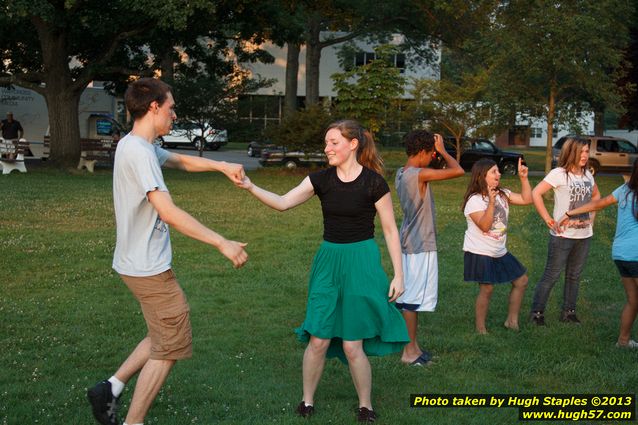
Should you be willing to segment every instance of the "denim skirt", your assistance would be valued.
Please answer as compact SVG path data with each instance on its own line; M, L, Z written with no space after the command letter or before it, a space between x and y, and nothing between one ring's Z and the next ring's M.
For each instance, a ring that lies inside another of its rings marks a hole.
M497 258L473 253L465 251L464 256L464 281L495 284L504 283L508 283L522 276L526 273L526 268L509 252L502 256Z

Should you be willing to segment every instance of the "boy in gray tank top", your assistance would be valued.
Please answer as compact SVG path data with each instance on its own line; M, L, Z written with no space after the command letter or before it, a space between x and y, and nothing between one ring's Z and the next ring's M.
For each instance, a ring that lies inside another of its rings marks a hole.
M401 310L406 323L411 342L404 347L401 362L413 365L423 365L431 360L431 353L421 349L417 341L418 321L418 311L435 311L438 294L438 273L434 202L430 182L455 178L464 174L463 170L454 158L446 152L442 136L422 130L415 130L404 136L404 142L408 158L405 165L397 171L395 184L404 217L400 230L405 291L397 300L396 305ZM446 169L436 169L428 167L438 152L446 163Z

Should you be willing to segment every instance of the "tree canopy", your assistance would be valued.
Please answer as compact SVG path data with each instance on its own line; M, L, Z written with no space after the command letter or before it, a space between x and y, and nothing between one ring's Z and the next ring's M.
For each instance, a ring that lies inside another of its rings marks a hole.
M627 43L627 19L631 14L631 6L625 0L570 0L560 1L538 0L532 2L525 0L512 0L502 3L495 9L492 24L483 30L480 37L471 41L489 74L488 89L489 100L500 105L507 105L519 113L533 117L545 117L548 127L546 170L550 168L553 125L563 123L571 128L580 110L592 110L602 106L614 109L620 108L621 94L616 83L621 75L623 50Z

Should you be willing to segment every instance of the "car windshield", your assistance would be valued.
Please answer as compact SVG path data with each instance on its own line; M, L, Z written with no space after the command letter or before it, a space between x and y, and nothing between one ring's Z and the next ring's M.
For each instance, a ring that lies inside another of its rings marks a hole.
M487 152L494 152L494 149L491 143L484 141L478 141L474 143L474 149Z
M628 141L624 140L618 140L618 146L619 152L626 153L638 153L638 148L632 144Z

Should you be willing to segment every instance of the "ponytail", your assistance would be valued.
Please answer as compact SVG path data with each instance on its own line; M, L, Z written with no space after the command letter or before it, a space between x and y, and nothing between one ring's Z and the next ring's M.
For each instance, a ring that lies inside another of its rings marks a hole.
M338 129L343 137L350 140L355 139L359 140L356 154L357 162L381 175L384 175L384 169L383 162L377 151L373 136L370 131L362 127L357 121L351 120L342 120L330 124L326 130L326 134L330 129Z

